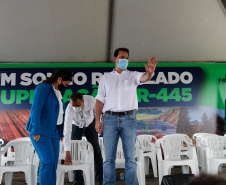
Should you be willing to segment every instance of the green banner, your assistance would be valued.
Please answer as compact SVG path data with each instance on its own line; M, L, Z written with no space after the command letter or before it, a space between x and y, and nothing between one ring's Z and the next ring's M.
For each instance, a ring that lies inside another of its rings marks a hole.
M138 134L145 133L155 135L158 137L173 133L185 133L191 136L197 132L204 132L217 133L223 135L226 123L225 118L226 88L226 63L158 63L154 77L147 84L139 86L137 90L138 95L139 109L137 112L137 130ZM0 105L0 137L7 141L20 137L29 135L24 129L30 113L30 108L33 98L34 88L49 72L53 72L53 69L62 68L68 68L75 72L73 83L63 94L65 102L68 103L70 94L75 91L96 96L97 92L99 78L106 72L111 72L115 65L114 63L41 63L28 64L0 64L0 96L1 100ZM130 63L128 69L145 72L144 63Z

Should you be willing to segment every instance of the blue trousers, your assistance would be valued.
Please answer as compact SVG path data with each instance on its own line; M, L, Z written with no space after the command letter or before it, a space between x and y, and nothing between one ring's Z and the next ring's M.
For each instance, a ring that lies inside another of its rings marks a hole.
M36 142L30 134L30 138L37 153L41 162L41 163L39 167L39 181L40 185L56 185L56 172L58 163L59 153L59 146L60 148L59 140L59 135L57 138L57 136L53 138L41 135L39 140Z
M116 181L115 172L115 164L116 154L119 137L121 137L125 159L125 175L126 185L137 185L137 166L135 158L135 146L137 133L136 130L137 125L136 122L136 115L135 113L131 115L119 116L110 114L106 114L103 118L103 139L105 151L105 161L103 165L104 177L103 181L103 185L115 185Z
M100 182L102 182L103 178L103 160L100 149L98 138L98 134L95 129L95 118L93 121L88 127L80 128L78 126L74 125L72 125L72 129L71 140L81 140L83 134L83 132L86 137L88 142L90 142L93 147L94 151L94 159L96 175L96 179ZM78 171L74 171L75 181L79 182L83 182L84 181L81 170L76 170Z

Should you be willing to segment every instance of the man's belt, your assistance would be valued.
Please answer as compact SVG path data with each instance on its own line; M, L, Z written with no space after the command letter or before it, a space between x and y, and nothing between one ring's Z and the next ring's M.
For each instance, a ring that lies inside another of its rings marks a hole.
M106 111L105 114L110 114L119 116L130 115L135 113L135 110L129 110L131 111L118 112Z

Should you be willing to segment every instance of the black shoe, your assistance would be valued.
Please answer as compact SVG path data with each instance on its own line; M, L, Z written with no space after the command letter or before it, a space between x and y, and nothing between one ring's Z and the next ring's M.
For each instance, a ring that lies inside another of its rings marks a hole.
M74 181L71 185L84 185L84 182L78 182Z

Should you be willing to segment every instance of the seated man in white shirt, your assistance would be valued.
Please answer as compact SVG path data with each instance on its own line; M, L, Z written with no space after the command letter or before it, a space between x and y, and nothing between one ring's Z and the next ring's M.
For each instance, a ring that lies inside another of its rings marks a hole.
M77 92L72 94L70 98L70 102L67 107L65 113L64 137L64 145L66 153L65 164L72 164L70 152L70 140L81 140L83 133L86 137L88 142L90 142L93 147L94 151L94 158L96 174L96 178L99 182L102 185L103 177L103 161L99 144L98 139L98 135L95 129L95 107L96 101L92 96L88 95L83 95ZM73 185L77 185L84 184L84 180L82 175L82 171L74 171L75 177Z

